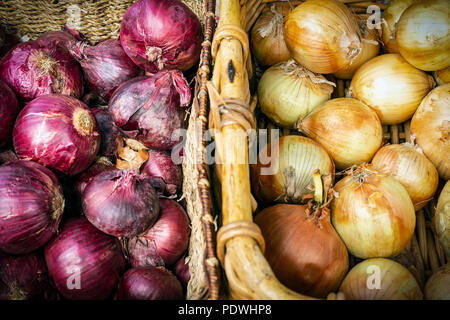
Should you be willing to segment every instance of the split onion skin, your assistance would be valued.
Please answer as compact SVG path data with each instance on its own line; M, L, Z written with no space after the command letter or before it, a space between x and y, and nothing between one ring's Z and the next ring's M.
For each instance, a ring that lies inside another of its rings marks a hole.
M430 278L428 279L424 289L425 299L428 300L450 300L450 263L447 263L434 272Z
M423 294L417 281L409 270L400 264L392 260L383 258L374 258L362 261L350 270L343 281L339 289L345 296L346 300L423 300ZM379 284L375 279L379 277Z
M353 78L350 87L353 96L375 110L380 118L382 124L387 125L398 124L410 119L427 93L433 88L435 83L433 77L412 66L398 54L385 54L376 57L365 63L358 69Z
M433 217L433 226L440 243L442 246L447 256L450 257L450 180L448 180L444 186L439 196L438 200L435 214Z
M438 171L440 178L446 180L450 179L450 97L450 84L445 84L434 89L423 99L417 110L412 118L410 127L411 133L414 137L415 141L422 150L425 155L434 165Z

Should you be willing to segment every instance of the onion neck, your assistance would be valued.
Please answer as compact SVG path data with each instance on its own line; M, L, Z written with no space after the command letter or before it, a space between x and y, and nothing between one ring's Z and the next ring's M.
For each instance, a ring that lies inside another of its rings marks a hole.
M78 133L83 136L88 136L92 134L94 126L94 122L92 117L87 110L82 109L80 108L75 111L73 118L73 124Z
M39 71L39 77L42 77L49 74L55 74L56 72L57 62L50 56L44 53L43 51L39 50L36 55L35 54L34 60Z
M164 68L164 64L162 55L163 51L161 48L153 46L149 46L151 47L146 47L146 54L148 61L153 62L151 63L156 63L158 70L163 70Z
M28 299L27 295L24 291L19 288L15 282L12 282L14 283L8 285L9 287L9 291L8 296L10 300L26 300Z
M59 190L55 190L54 196L52 200L52 219L55 221L59 221L61 217L65 207L65 201L63 196Z

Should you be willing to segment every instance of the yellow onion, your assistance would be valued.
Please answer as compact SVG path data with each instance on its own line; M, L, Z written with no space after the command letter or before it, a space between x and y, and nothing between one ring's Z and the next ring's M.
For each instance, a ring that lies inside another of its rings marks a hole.
M377 150L381 147L382 141L382 127L376 112L358 100L351 98L336 98L326 102L314 110L304 118L297 123L298 130L322 145L332 158L337 169L345 169L355 165L370 161Z
M280 126L289 128L293 128L298 119L306 115L322 103L330 99L335 84L326 80L324 76L312 72L301 66L292 59L286 62L280 63L267 69L262 76L258 85L258 99L261 107L261 111L275 123Z
M394 144L382 147L375 155L372 161L373 168L378 171L395 179L403 185L408 193L414 205L416 211L424 207L433 197L437 189L439 182L438 172L432 163L424 156L419 148L414 148L414 146L405 144Z
M448 263L441 267L433 273L431 277L427 281L424 291L426 301L427 300L450 300L450 263Z
M346 299L351 300L423 300L423 294L417 281L409 270L397 262L389 259L381 258L375 258L362 261L351 269L346 276L341 285L339 291L344 293Z
M416 218L413 204L405 188L393 178L374 171L369 165L362 165L338 182L333 189L338 193L332 203L332 223L351 253L355 256L362 259L382 257L393 257L402 251L410 241L414 232Z
M285 40L288 48L292 56L296 61L310 70L317 73L326 74L333 73L347 67L358 55L362 48L360 31L356 19L347 6L336 0L310 0L300 4L292 11L288 14L285 24Z
M436 212L433 218L434 229L441 245L446 253L447 257L450 257L450 179L446 183L439 196L436 209Z
M450 65L450 8L448 0L425 0L414 4L407 8L400 17L397 28L396 38L400 54L411 64L417 68L426 71L434 71L446 68Z
M416 142L423 151L425 155L435 166L438 171L440 177L445 180L450 179L450 89L450 83L439 86L432 90L422 101L414 115L411 121L411 132L414 137Z
M367 62L358 69L352 80L350 88L352 95L363 102L376 111L382 123L388 125L401 123L411 118L425 95L433 88L434 82L433 77L414 67L407 62L398 54L385 54L374 58Z
M447 67L447 68L433 72L433 75L438 85L442 85L448 83L450 83L450 67Z
M252 183L255 194L261 201L271 204L275 202L282 203L299 203L304 196L313 192L310 188L313 181L313 174L317 169L323 174L334 175L334 165L332 160L324 148L314 141L308 138L297 135L289 135L281 137L275 143L279 153L272 154L277 151L272 144L268 144L260 151L257 164L252 167ZM270 162L265 161L266 154Z
M286 16L294 7L289 3L278 3L265 7L252 28L250 33L251 37L251 46L252 52L258 62L264 66L270 66L290 59L290 54L284 39L284 20Z

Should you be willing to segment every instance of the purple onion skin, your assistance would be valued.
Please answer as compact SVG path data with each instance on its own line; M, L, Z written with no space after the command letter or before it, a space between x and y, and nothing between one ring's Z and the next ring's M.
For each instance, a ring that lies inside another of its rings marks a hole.
M4 82L0 80L0 146L4 145L11 139L11 135L14 122L17 115L19 111L19 104L15 95L12 89Z
M140 141L148 148L159 150L170 150L181 142L181 137L177 134L177 130L183 128L185 124L184 120L185 114L183 107L189 105L191 98L191 94L189 86L180 71L174 70L158 72L152 77L137 77L126 82L117 88L110 100L109 105L109 110L113 115L115 123L122 131L126 135Z
M66 26L65 26L60 30L54 30L46 32L40 35L40 36L37 40L41 42L45 46L49 46L56 45L61 47L67 50L74 43L78 41L85 41L84 36L77 31L72 29Z
M0 167L0 250L12 254L26 254L38 249L49 241L57 231L64 208L64 198L61 186L56 177L50 170L32 161L17 160L5 164Z
M121 249L120 242L115 238L107 235L98 230L83 217L68 219L61 231L45 248L45 258L48 268L49 275L53 280L58 292L66 298L72 300L103 300L109 297L112 292L116 287L121 275L125 271L126 261Z
M183 254L186 250L189 242L190 228L190 221L184 209L174 200L160 199L160 215L156 223L143 234L137 237L129 239L128 245L128 249L131 265L135 267L159 266L162 259L165 266L172 266Z
M114 123L114 120L112 115L107 108L100 107L96 107L91 109L91 110L95 117L99 128L101 139L99 154L114 159L117 157L118 147L119 145L120 131Z
M86 186L82 195L82 206L86 217L97 228L107 234L117 237L133 237L142 233L153 225L158 218L160 209L160 203L156 192L151 183L150 178L138 174L131 170L117 170L105 171L95 176Z
M75 175L87 169L94 161L100 146L100 136L95 118L89 108L82 102L72 97L57 94L38 97L28 104L18 115L13 131L13 143L15 151L19 158L35 161L63 175Z
M7 83L16 94L19 100L26 103L40 96L55 93L59 93L78 98L82 97L83 91L83 80L81 68L70 56L68 52L64 49L55 45L45 46L42 42L36 41L29 41L17 45L4 56L0 63L0 78Z
M47 268L44 260L40 255L33 253L17 256L8 255L0 253L0 281L6 284L6 292L0 294L0 296L6 296L6 299L11 300L28 300L40 297L48 285L48 279Z
M75 183L75 189L77 193L80 198L84 191L84 190L89 182L97 175L103 172L107 171L111 171L116 169L114 165L111 163L107 163L109 162L99 159L98 160L94 162L91 166L78 177Z
M130 7L125 14L123 18L120 30L120 40L123 48L129 57L133 60L135 64L149 72L154 73L164 69L177 69L182 71L186 71L190 68L198 61L201 49L201 45L203 37L201 24L196 15L184 4L180 1L176 0L140 0Z
M118 300L184 300L182 286L178 279L168 270L163 267L149 267L147 268L134 268L127 271L122 278L119 284L117 295Z
M184 284L187 285L190 279L190 277L189 264L185 262L186 257L186 253L176 262L173 268L173 270L178 279Z

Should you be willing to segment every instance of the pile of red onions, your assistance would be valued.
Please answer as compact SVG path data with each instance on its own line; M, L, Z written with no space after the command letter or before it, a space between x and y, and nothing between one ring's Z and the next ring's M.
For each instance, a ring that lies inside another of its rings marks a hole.
M19 111L19 106L18 102L14 93L8 85L4 82L0 80L0 147L6 143L10 140L13 124L17 114Z
M189 86L186 80L181 72L177 70L164 70L150 77L137 77L126 82L119 86L112 96L109 103L109 110L113 114L115 123L125 134L143 143L146 147L161 150L170 150L182 140L177 131L184 126L184 118L185 113L182 107L189 105L191 98L191 94Z
M202 28L199 20L195 14L184 4L178 0L140 0L130 7L125 14L123 18L120 30L120 39L122 47L131 60L140 67L151 73L155 73L164 69L177 69L183 71L190 69L198 60L200 54L202 38Z
M100 147L100 138L96 121L90 109L82 102L72 97L59 94L50 94L52 95L41 96L26 105L17 118L13 131L13 142L16 153L22 159L33 160L59 173L67 175L75 175L85 170L94 161Z
M113 118L107 107L98 107L90 109L92 112L96 120L98 125L101 138L99 153L100 155L114 159L117 155L118 151L118 147L120 136L120 130L115 126Z
M57 231L64 208L64 198L61 187L55 175L48 169L34 162L21 160L5 163L0 169L0 250L8 253L17 254L29 253L39 248L49 241Z

